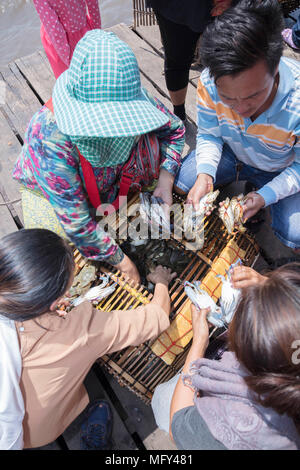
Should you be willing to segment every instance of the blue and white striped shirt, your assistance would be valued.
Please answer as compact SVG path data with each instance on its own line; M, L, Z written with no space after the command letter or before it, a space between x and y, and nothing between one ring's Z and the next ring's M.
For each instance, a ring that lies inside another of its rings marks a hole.
M221 101L213 79L209 74L208 69L203 71L199 80L197 92L197 109L198 127L196 153L197 165L197 174L202 173L210 174L214 179L222 153L223 144L227 143L239 160L253 167L270 172L281 172L274 179L257 191L265 200L265 207L281 199L296 193L300 190L300 64L292 59L282 58L279 65L279 83L277 92L271 106L256 119L244 118L237 113L227 105Z

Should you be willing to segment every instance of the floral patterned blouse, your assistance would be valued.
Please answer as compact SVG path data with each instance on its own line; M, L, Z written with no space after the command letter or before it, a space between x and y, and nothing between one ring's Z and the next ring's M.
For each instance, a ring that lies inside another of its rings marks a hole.
M69 239L85 257L96 260L105 260L111 264L117 264L123 259L124 254L113 238L98 226L95 217L95 211L88 201L77 149L68 136L59 131L54 116L49 109L44 106L32 118L26 131L24 143L21 153L17 160L13 173L13 177L28 188L41 193L51 204L61 225ZM158 140L160 148L160 168L164 168L173 175L177 174L180 164L181 154L183 149L185 128L181 120L175 116L158 100L147 93L150 101L160 110L169 115L170 121L160 128L153 131ZM112 202L118 194L118 185L122 168L124 163L112 167L93 167L96 180L102 202ZM139 144L135 143L136 149Z

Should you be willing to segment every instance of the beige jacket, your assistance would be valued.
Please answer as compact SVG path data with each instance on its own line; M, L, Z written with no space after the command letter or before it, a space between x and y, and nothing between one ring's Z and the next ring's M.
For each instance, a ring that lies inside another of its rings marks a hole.
M25 448L42 446L56 439L83 410L87 405L89 401L83 382L88 372L96 359L107 353L111 353L132 345L138 345L149 339L155 338L169 326L169 318L161 307L152 303L133 310L121 311L102 312L92 307L90 303L84 302L69 313L66 318L62 318L55 314L46 314L36 319L23 322L16 322L20 345L23 369L20 384L25 404L25 417L23 423Z

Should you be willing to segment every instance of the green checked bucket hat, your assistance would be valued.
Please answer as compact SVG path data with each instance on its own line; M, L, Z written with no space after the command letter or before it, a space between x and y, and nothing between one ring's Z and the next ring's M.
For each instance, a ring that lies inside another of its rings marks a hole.
M141 87L138 65L135 57L129 46L118 38L114 33L97 29L87 32L77 45L74 52L69 69L60 75L55 85L53 93L53 102L56 122L60 131L70 136L96 138L110 138L136 136L147 133L166 124L169 118L149 102Z

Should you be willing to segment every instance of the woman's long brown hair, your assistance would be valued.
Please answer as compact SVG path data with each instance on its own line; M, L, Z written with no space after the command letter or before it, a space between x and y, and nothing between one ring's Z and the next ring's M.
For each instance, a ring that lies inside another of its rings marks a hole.
M285 413L293 419L300 434L300 263L291 263L271 272L265 282L257 286L245 289L240 303L229 329L229 341L230 347L235 353L239 362L251 373L245 380L250 389L257 394L257 401L264 406L274 408L280 415Z

